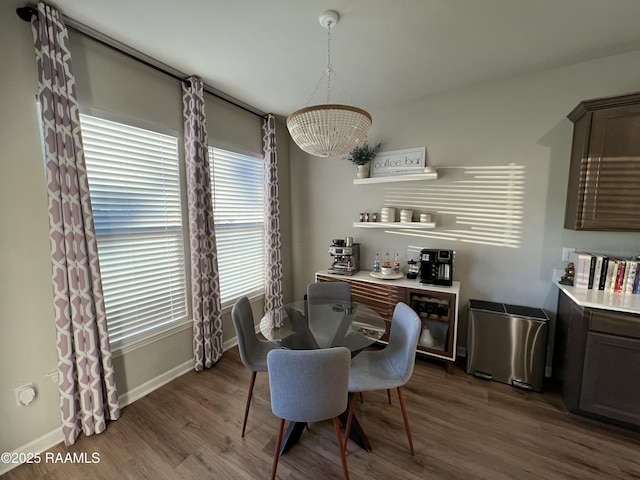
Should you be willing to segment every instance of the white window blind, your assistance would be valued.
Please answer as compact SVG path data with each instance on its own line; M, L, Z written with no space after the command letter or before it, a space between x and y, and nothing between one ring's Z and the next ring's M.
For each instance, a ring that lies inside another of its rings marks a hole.
M174 137L82 114L80 116L97 240L109 334L112 345L117 342L139 340L187 319L184 256L178 162L178 139Z
M215 228L220 282L221 305L228 305L235 302L240 296L264 293L264 223L265 211L264 206L263 159L215 148L209 146L209 153Z

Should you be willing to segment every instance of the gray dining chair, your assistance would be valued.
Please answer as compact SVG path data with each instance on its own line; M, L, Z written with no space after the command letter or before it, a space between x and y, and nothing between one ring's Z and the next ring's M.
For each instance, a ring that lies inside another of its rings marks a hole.
M410 378L414 370L417 343L421 328L421 321L417 313L406 304L399 302L395 307L392 319L388 345L380 350L364 351L353 358L349 375L349 409L345 437L345 450L349 435L354 409L356 393L361 393L365 391L397 389L399 400L411 453L414 456L414 449L404 399L401 388Z
M280 420L273 462L271 479L275 480L283 435L285 419L294 422L314 422L333 419L334 426L345 480L349 479L344 443L342 438L338 416L346 410L348 397L348 384L350 360L350 351L342 346L336 348L309 350L274 350L269 352L267 356L272 411Z
M252 397L252 393L254 386L257 372L267 372L267 353L272 350L279 347L266 341L260 340L256 335L251 305L247 297L243 296L234 305L232 311L232 319L236 331L240 355L242 362L247 369L251 371L250 383L245 408L241 436L244 437Z
M318 282L309 284L307 288L307 298L309 302L317 299L324 300L337 300L349 302L351 301L351 287L350 283L337 281L338 282Z

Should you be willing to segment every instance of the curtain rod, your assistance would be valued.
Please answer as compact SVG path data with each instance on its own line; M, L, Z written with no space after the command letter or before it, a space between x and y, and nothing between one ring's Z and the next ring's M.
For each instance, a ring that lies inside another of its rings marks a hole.
M157 71L182 82L189 80L189 76L149 56L95 30L63 15L65 25L70 29L84 36L124 55ZM247 112L262 118L266 118L267 114L256 109L205 84L203 88L205 92L217 98L235 106ZM31 17L38 14L36 8L29 6L25 6L16 8L17 15L23 20L27 22L31 22Z

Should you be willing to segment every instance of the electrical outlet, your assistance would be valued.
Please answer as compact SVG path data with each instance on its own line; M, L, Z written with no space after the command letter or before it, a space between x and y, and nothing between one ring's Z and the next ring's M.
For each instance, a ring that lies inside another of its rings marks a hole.
M575 252L575 247L563 247L562 252L562 261L569 261L570 257L569 256L571 252Z
M35 388L33 382L30 382L14 389L14 392L17 406L26 406L30 404L35 398L36 394Z

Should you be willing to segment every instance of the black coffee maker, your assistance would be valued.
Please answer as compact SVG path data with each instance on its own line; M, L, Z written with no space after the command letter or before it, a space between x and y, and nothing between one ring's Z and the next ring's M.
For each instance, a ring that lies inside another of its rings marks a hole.
M453 280L453 268L454 252L451 250L438 250L422 249L420 253L420 261L419 282L425 284L445 286L452 286Z

